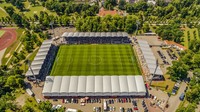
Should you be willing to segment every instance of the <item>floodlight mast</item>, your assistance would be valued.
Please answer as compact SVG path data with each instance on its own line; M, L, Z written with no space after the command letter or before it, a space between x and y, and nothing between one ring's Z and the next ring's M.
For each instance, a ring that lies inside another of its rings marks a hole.
M138 30L138 27L140 23L137 19L136 24L136 28L135 39L137 34Z
M54 22L52 20L49 25L51 26L53 33L54 38L55 38L55 34L53 26Z
M36 82L36 84L40 85L39 84L38 81L32 69L31 65L30 60L28 60L28 64L31 71Z
M152 78L151 78L149 86L151 86L151 84L155 75L156 72L158 67L158 58L156 61L156 67L153 74Z

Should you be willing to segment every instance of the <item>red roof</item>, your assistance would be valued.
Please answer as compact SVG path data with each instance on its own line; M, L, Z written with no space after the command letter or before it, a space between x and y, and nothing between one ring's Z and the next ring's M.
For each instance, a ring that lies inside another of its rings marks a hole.
M102 7L99 11L99 14L97 15L102 16L111 15L112 16L117 14L119 13L115 10L106 10L103 8Z
M173 45L179 47L181 49L186 50L186 46L185 48L184 46L173 41L171 41L165 40L164 42L169 45Z

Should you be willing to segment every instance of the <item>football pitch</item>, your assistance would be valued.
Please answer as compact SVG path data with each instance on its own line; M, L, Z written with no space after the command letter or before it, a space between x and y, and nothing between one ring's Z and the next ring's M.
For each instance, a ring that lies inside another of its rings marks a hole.
M86 75L84 76L91 75L141 75L141 72L137 61L131 45L123 44L99 44L95 45L64 45L60 46L59 50L56 57L51 73L52 76L58 76L77 75L81 76Z

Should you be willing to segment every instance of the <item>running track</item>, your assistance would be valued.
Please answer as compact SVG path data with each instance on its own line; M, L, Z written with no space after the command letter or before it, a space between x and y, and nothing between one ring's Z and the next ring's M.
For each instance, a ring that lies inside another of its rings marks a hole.
M0 51L8 47L14 43L17 38L17 33L15 28L1 28L0 30L4 30L5 32L0 38Z

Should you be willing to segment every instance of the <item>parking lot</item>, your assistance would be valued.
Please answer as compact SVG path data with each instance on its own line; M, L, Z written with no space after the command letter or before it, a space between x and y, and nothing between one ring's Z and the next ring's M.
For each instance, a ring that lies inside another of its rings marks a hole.
M87 98L89 99L81 98L72 98L53 100L49 100L51 101L53 105L61 105L67 108L70 108L80 110L84 112L103 112L101 111L108 112L144 112L146 109L146 112L148 112L148 108L145 100L142 99L144 98L139 98L139 99L127 97L121 98L99 98L92 97L94 98ZM105 106L105 102L106 104L106 109Z

